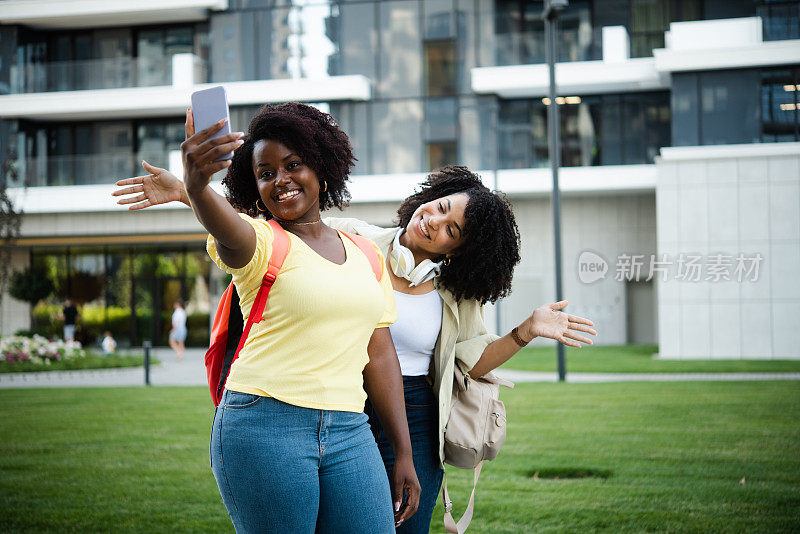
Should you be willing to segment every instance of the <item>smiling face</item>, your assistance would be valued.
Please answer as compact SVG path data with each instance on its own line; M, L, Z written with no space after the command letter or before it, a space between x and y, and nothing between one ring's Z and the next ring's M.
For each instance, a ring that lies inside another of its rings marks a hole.
M293 151L278 141L270 140L260 140L255 143L253 149L253 171L260 197L268 211L277 219L300 222L311 222L319 219L319 206L320 184L316 173Z
M425 258L432 259L451 254L463 244L466 238L463 232L466 222L464 213L470 197L464 193L458 193L439 198L419 206L415 211L406 227L406 231L401 238L401 243L411 250L418 262Z

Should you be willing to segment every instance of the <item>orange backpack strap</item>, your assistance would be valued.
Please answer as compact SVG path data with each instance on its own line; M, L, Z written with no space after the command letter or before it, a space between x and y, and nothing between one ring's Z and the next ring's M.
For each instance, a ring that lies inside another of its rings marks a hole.
M378 281L382 279L383 266L374 244L369 240L359 235L342 231L342 233L352 241L364 254L368 260L375 276Z
M261 286L255 299L238 345L234 359L237 357L245 343L252 325L262 320L270 289L274 283L289 251L290 247L290 243L289 238L285 230L274 220L267 220L273 232L272 252L268 264L267 271L263 277Z

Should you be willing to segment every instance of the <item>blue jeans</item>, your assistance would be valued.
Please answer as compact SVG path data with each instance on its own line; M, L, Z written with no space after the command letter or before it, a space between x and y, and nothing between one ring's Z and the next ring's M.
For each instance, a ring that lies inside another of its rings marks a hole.
M442 483L443 473L439 458L438 425L438 414L437 399L425 376L404 376L403 380L406 412L411 439L413 460L417 476L421 486L420 500L417 512L397 529L397 533L408 534L425 533L429 532L432 515ZM386 469L386 473L391 481L394 460L394 454L373 407L367 401L366 411Z
M310 409L287 404L272 398L226 390L215 414L210 445L211 465L220 493L237 533L394 533L394 522L391 497L383 465L364 413Z

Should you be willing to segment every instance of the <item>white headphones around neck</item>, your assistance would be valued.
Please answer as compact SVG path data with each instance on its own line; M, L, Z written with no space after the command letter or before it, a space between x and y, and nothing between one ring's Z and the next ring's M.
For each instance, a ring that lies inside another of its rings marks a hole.
M415 265L415 260L412 252L406 247L400 244L400 238L405 229L400 228L395 236L392 249L390 255L390 265L395 275L409 281L411 287L419 285L432 279L440 272L441 266L441 262L436 263L428 259L423 260L419 265Z

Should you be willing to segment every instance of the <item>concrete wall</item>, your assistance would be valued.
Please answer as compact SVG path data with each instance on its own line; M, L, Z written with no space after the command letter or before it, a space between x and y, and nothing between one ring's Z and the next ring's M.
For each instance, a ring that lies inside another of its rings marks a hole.
M800 202L800 143L760 144L675 148L664 148L657 164L659 175L657 186L658 253L668 255L675 262L681 253L701 255L704 263L717 254L748 257L762 255L758 276L731 276L729 280L709 278L704 264L700 281L677 280L677 264L671 267L667 281L659 284L658 298L660 356L666 358L800 358Z
M655 210L655 197L651 192L631 195L600 195L562 198L563 296L571 302L566 311L589 318L596 323L598 332L596 344L625 344L627 337L626 283L615 279L615 265L620 254L654 254L656 245ZM521 322L538 306L555 300L554 251L552 233L552 216L549 198L515 199L513 203L522 238L522 261L515 273L512 295L502 301L499 308L501 332L506 332ZM579 279L578 262L583 251L593 251L607 262L608 270L602 278L592 283L584 283ZM538 340L535 344L549 344L553 342Z

